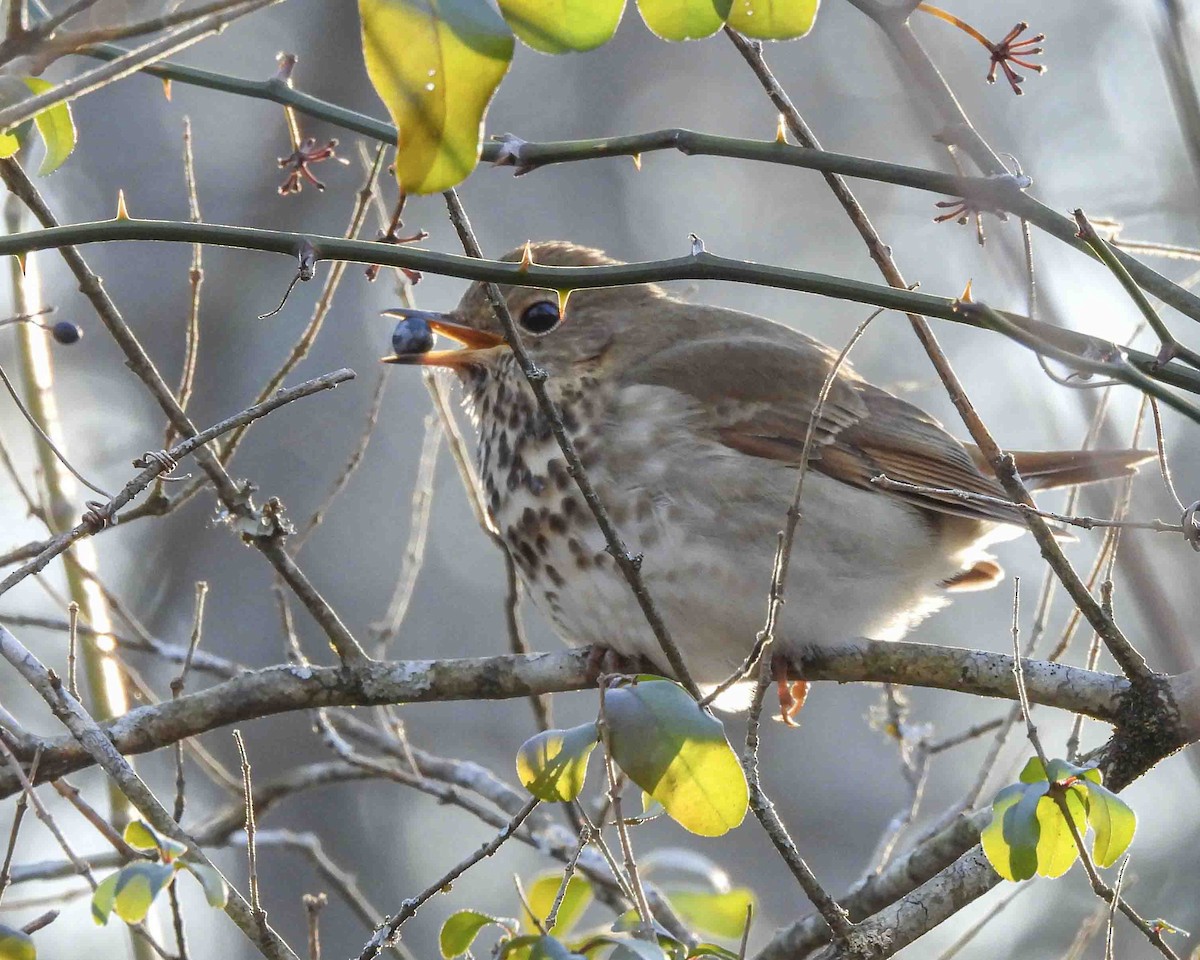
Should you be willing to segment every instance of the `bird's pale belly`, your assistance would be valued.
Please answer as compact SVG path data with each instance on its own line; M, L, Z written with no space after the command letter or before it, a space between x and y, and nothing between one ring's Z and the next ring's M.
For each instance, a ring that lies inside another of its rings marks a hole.
M766 460L751 463L722 449L674 451L636 440L640 460L609 448L604 457L591 457L586 436L581 442L590 478L632 553L643 555L642 573L652 597L697 681L717 684L741 664L763 624L775 545L794 487L795 471ZM844 643L859 637L899 639L916 621L945 602L939 583L962 568L917 511L892 499L850 487L814 472L806 480L802 520L794 547L779 635L783 649ZM512 441L494 434L481 451L481 471L499 529L509 545L529 595L567 644L600 644L627 655L643 655L662 665L664 658L626 581L605 549L604 541L553 440L521 442L518 468L513 470ZM859 565L866 552L877 577L865 582ZM764 485L776 495L763 498ZM496 453L507 446L507 458Z

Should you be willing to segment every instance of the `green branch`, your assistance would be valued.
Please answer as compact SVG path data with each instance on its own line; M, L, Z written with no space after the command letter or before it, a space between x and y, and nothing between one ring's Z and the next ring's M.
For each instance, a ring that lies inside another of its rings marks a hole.
M986 210L1003 211L1026 220L1057 239L1090 256L1096 255L1077 235L1076 223L1024 192L1017 176L967 177L774 142L725 137L678 129L668 129L620 137L520 144L521 163L531 167L618 156L630 156L662 150L677 150L687 155L706 155L773 163L870 180L966 199ZM279 78L255 81L176 64L155 64L142 71L157 77L287 106L306 115L393 145L398 135L393 125L296 90ZM1191 319L1200 322L1200 298L1118 248L1114 255L1141 287ZM126 53L121 47L101 44L87 49L87 55L110 61ZM483 147L482 162L495 162L503 157L501 143L489 143Z
M974 312L960 310L956 300L841 277L721 257L709 253L664 260L606 266L564 267L534 265L524 269L518 263L483 260L403 246L337 237L313 236L247 227L176 221L124 219L72 224L0 237L0 256L89 243L132 240L207 244L295 256L306 240L316 248L318 259L380 264L465 279L558 290L589 289L674 280L706 280L731 281L798 291L931 317L989 330L997 329ZM1045 342L1065 356L1116 357L1118 349L1109 341L1010 314L1002 314L1007 323L1000 332L1011 337L1014 330L1026 333L1025 345ZM1159 366L1154 355L1132 350L1123 352L1132 367L1152 379L1200 395L1200 373L1175 362ZM1200 423L1200 411L1170 393L1161 398L1175 409Z

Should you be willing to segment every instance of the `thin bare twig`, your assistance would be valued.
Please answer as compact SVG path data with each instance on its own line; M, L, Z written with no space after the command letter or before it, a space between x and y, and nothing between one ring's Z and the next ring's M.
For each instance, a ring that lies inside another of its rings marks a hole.
M71 464L67 457L45 430L37 421L25 405L17 391L1 366L0 369L0 380L7 390L12 400L24 418L42 441L50 449L61 464L78 480L89 489L108 499L112 499L112 495L90 481Z
M241 731L236 729L232 733L240 760L243 783L245 829L247 840L248 866L250 897L250 908L255 920L262 929L266 929L266 913L261 904L255 837L256 831L255 812L250 764Z
M999 506L1023 514L1033 513L1041 517L1085 529L1133 529L1167 533L1183 533L1183 527L1179 524L1173 524L1158 519L1146 521L1132 521L1069 515L1046 510L1005 499L953 488L937 487L908 483L891 479L883 473L869 479L871 483L885 490L950 496L964 501Z
M185 353L177 392L180 408L186 410L194 389L200 334L200 318L201 290L204 278L203 261L203 244L195 243L192 247L192 257L188 275L190 293L188 315L185 330ZM202 222L194 162L192 129L190 117L185 116L183 138L183 165L190 220L194 223ZM174 425L169 423L165 430L164 447L170 447L176 436Z
M357 960L373 960L388 943L396 937L401 926L416 913L423 904L448 887L464 873L482 860L493 855L507 839L511 837L540 802L537 798L531 797L494 838L486 843L415 897L404 901L395 915L379 927L375 934L364 946Z
M11 827L3 864L0 868L0 900L2 900L11 881L11 868L16 844L23 819L28 807L28 792L22 791L15 804L13 822ZM42 752L40 747L35 753L30 765L29 780L36 780L38 766L41 758Z

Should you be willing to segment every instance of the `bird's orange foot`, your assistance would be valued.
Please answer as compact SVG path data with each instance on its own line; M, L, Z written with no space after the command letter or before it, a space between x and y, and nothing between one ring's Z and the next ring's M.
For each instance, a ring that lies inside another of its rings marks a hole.
M628 657L609 647L596 645L590 647L587 659L587 676L590 682L595 682L602 676L613 674L634 674L644 672L640 659L635 657Z
M772 658L772 674L777 684L777 691L780 709L779 719L788 726L795 727L800 725L794 720L805 704L809 691L810 683L805 680L793 681L788 678L789 663L786 657L776 653Z

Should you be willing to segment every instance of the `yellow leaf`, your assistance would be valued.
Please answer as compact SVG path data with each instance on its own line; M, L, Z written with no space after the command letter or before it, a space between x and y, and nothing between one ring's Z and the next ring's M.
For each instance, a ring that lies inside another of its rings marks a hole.
M498 0L501 13L519 38L532 48L544 53L557 54L590 50L609 42L618 27L625 5L625 0Z
M359 0L364 57L371 81L387 107L399 132L395 168L400 187L409 194L426 194L445 190L461 182L476 166L481 151L483 118L495 91L510 65L515 41L510 29L488 3L477 0Z
M789 40L803 36L812 30L820 0L733 0L728 17L729 26L748 37L767 40Z

